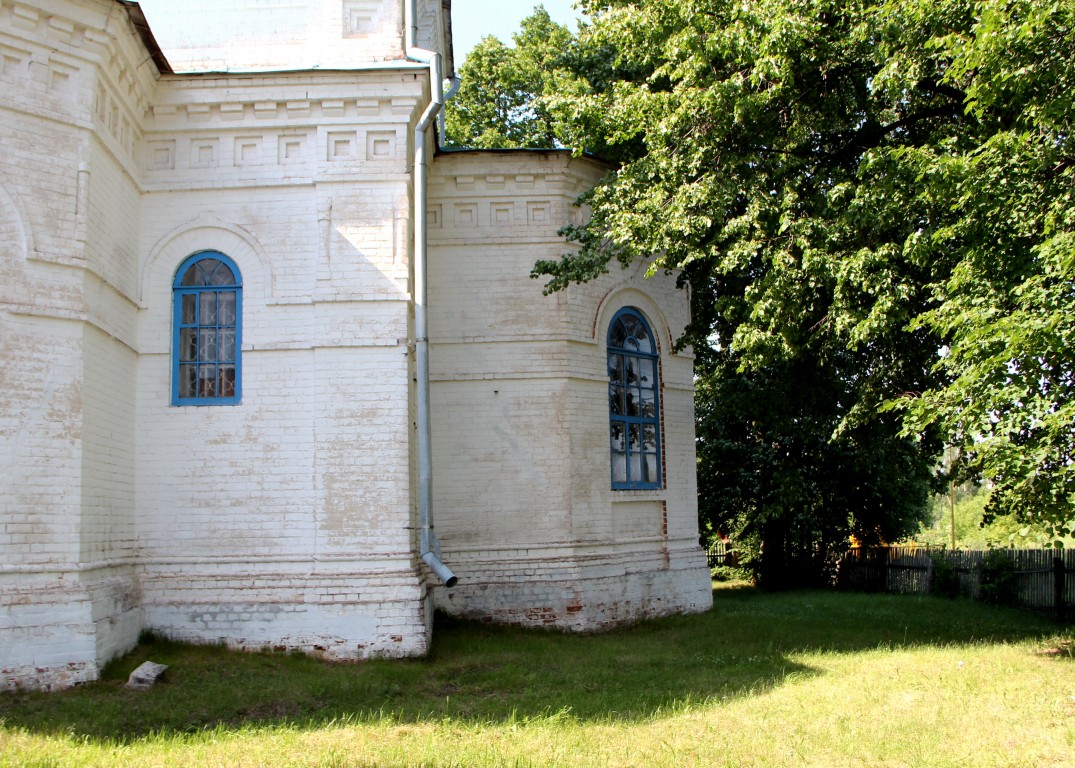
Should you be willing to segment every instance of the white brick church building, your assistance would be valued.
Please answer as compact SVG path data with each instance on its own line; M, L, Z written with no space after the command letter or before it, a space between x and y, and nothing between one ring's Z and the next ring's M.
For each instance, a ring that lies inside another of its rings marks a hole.
M431 642L433 610L495 621L589 630L650 616L709 608L709 580L697 528L691 356L672 347L688 319L688 297L667 274L644 279L642 265L548 297L529 275L534 262L569 249L557 230L584 212L573 201L606 170L598 162L561 152L438 152L436 115L453 74L448 0L227 0L139 5L121 0L0 0L0 686L58 687L95 678L102 664L132 647L143 629L190 641L303 650L336 659L423 654ZM166 34L181 14L189 17L182 33Z

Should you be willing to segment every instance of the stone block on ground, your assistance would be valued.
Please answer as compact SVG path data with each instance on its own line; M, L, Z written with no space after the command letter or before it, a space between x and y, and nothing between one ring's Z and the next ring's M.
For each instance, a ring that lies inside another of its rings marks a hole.
M139 690L146 690L152 687L164 672L167 668L167 665L147 661L143 663L130 674L126 687Z

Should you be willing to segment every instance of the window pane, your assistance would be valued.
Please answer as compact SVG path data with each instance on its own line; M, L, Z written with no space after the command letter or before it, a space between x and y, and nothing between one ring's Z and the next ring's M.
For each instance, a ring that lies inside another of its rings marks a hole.
M204 267L206 275L206 285L216 286L235 285L235 280L232 271L226 264L214 259L206 259L201 262Z
M219 333L219 355L218 360L222 362L230 362L236 360L235 351L235 331L229 330L221 330Z
M219 260L209 258L200 260L197 264L199 271L199 281L198 285L203 286L208 286L216 284L213 280L214 273L221 264Z
M235 393L235 371L234 366L219 366L219 382L218 391L220 397L234 397Z
M217 354L216 333L215 329L202 329L199 331L198 350L198 359L202 362L214 362L218 359Z
M623 388L611 385L609 387L609 404L610 414L617 416L625 415L625 411L623 403Z
M642 481L648 483L654 483L659 482L660 477L659 470L658 456L654 453L646 453L643 468L644 474Z
M608 346L611 348L623 348L628 334L624 326L622 319L617 319L613 324L609 333Z
M610 354L608 367L610 380L613 382L621 383L623 375L622 371L623 361L622 355L616 354Z
M654 351L654 345L645 326L639 322L635 330L634 335L637 348L640 352L652 354Z
M216 366L212 365L207 365L198 367L198 397L216 397Z
M234 326L236 323L236 293L233 291L226 291L218 293L218 305L219 325L224 326Z
M626 435L625 424L613 421L610 425L610 436L613 482L626 482L626 446L625 441Z
M196 323L196 295L188 293L181 295L181 323L190 325Z
M200 308L199 315L199 324L204 326L207 325L215 325L217 321L216 304L216 293L208 291L199 293Z
M647 452L657 452L657 429L655 425L642 425L642 435L641 450Z
M654 371L654 361L649 359L638 359L637 366L639 380L642 386L654 388L656 384L656 379Z
M197 359L197 330L194 328L180 328L179 354L179 358L181 362L193 361Z
M642 481L642 476L640 446L640 425L631 424L628 430L628 457L628 482L638 482Z
M625 425L621 422L612 422L610 425L610 437L612 450L622 452L626 450L625 437Z
M628 416L637 417L641 416L641 403L640 390L633 387L627 390L626 405L626 411Z
M192 365L180 365L178 375L178 391L181 398L195 397L196 366Z
M640 391L641 403L640 416L647 419L653 419L657 417L656 408L656 400L654 390L644 389Z
M185 287L190 287L204 284L201 280L201 271L197 262L190 266L185 272L181 280L181 285Z

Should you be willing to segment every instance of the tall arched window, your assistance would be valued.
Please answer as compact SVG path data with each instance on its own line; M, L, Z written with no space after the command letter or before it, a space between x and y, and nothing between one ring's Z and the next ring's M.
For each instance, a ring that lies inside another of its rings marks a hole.
M241 402L241 309L242 285L240 271L227 256L215 251L205 251L190 256L179 266L173 284L172 405L225 405Z
M644 489L661 487L660 411L658 374L659 358L654 337L644 317L636 309L624 308L615 315L608 330L607 345L608 354L611 473L612 489Z

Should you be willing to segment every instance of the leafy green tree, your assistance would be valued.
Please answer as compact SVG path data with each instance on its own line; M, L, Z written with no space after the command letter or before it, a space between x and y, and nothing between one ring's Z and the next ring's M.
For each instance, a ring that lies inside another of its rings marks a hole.
M514 45L506 45L493 36L485 37L468 55L460 70L461 87L456 96L447 103L447 145L454 148L498 149L503 148L527 148L536 149L575 146L613 161L625 152L624 142L612 144L605 141L599 131L586 124L586 114L556 115L549 108L553 100L565 95L605 91L618 78L636 79L645 75L634 70L629 62L625 67L617 66L614 49L593 39L582 40L565 26L554 22L542 5L537 5L532 14L521 22L520 31L512 36ZM626 143L632 150L641 151L642 142ZM588 26L584 20L579 21L583 31Z
M909 334L900 327L927 308L930 296L894 249L870 253L870 246L902 239L906 212L853 209L859 158L893 133L912 132L927 138L942 118L962 112L956 97L932 88L896 109L865 85L877 76L875 31L863 4L767 2L744 4L642 2L588 6L596 21L586 37L592 44L617 51L612 70L619 73L603 91L579 79L551 100L567 142L608 146L622 165L591 197L595 217L589 226L569 232L584 247L561 262L538 264L553 290L604 272L611 260L653 259L654 268L683 268L694 299L694 322L685 340L699 351L699 446L702 513L711 526L754 543L762 582L778 586L787 581L790 562L812 574L854 534L864 540L893 539L914 530L926 513L932 454L940 444L928 429L918 438L899 435L899 421L876 413L889 394L923 390L938 378L930 372L939 345L925 328ZM885 179L888 188L906 186L907 178ZM875 296L886 301L879 309L869 303Z
M954 496L955 505L951 505L947 494L935 498L931 510L932 522L915 536L915 541L933 546L951 547L954 522L955 546L961 549L987 549L993 547L1008 547L1041 546L1037 538L1022 537L1018 534L1024 526L1011 516L997 516L988 525L984 525L985 508L990 498L990 490L970 482L968 490L959 489Z
M718 351L702 367L706 373L698 378L697 397L700 514L711 532L731 533L764 585L776 588L828 581L834 556L850 545L852 537L867 545L896 541L916 531L927 517L931 473L929 458L915 441L900 436L898 418L885 417L858 424L834 438L852 393L853 382L839 367L803 356L745 372L737 369L737 356Z
M931 163L932 186L949 197L950 215L930 232L933 250L958 253L958 260L940 283L936 306L913 321L943 336L950 346L938 364L949 384L906 402L911 426L932 422L963 441L971 465L996 483L986 517L1017 515L1054 536L1057 544L1075 528L1075 227L1075 166L1071 142L1075 92L1075 8L1071 3L1025 2L984 2L970 31L937 36L933 46L949 65L945 77L965 91L968 114L984 126L979 141L965 152L950 152Z
M685 342L720 350L700 371L718 397L724 394L719 377L770 375L777 402L800 394L784 370L816 369L829 382L829 447L868 429L892 455L913 440L922 456L937 450L939 437L962 448L963 473L982 473L996 484L990 509L1050 524L1058 535L1070 528L1075 496L1075 404L1073 168L1070 143L1075 64L1072 3L1026 0L751 0L582 0L594 23L583 32L582 46L613 53L604 78L558 76L556 92L545 96L561 143L579 147L602 147L621 164L592 194L593 221L568 233L582 248L535 269L553 291L592 278L615 264L650 258L653 269L680 268L693 289L695 316ZM902 435L893 433L884 409L903 415Z
M459 71L461 86L455 97L449 101L446 110L448 146L484 149L511 148L552 148L557 146L557 138L543 97L553 74L569 64L576 37L565 27L553 21L543 6L538 5L530 16L523 20L520 31L513 36L515 47L507 46L494 36L487 36L469 53Z
M846 532L890 536L913 523L917 501L897 506L877 525L839 486L857 487L853 472L860 468L880 498L916 500L941 441L961 447L958 477L985 475L995 486L986 515L1015 515L1060 537L1073 526L1075 415L1073 168L1070 145L1075 59L1072 3L1035 0L751 0L582 0L593 22L574 39L543 47L541 33L510 50L534 46L522 109L504 111L483 124L515 128L540 122L542 140L512 133L511 145L570 146L595 150L619 165L589 198L594 214L590 224L566 231L582 249L534 268L553 291L642 257L656 269L679 268L692 289L694 320L684 340L698 351L702 506L711 527L755 537L761 550L789 552L813 529L813 547L824 549ZM826 484L834 465L850 472Z

